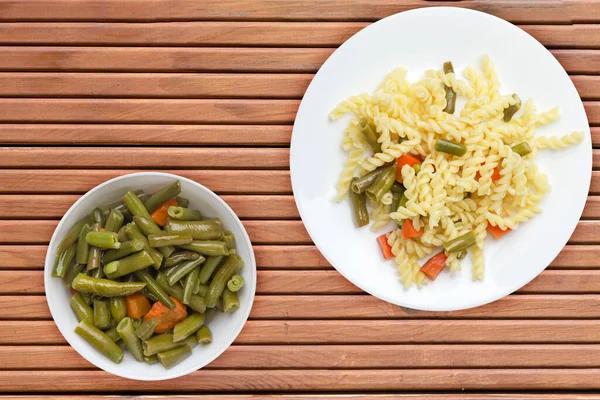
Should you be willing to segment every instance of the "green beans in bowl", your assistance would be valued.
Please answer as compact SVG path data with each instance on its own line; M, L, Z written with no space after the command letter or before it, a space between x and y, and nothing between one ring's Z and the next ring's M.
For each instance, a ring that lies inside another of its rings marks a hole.
M196 182L170 174L149 172L125 175L103 183L82 196L67 212L58 225L51 240L46 258L44 276L48 305L59 330L76 351L93 364L118 376L141 380L160 380L181 376L204 366L220 355L236 338L248 317L254 297L256 282L256 267L250 240L241 222L225 202L212 192Z

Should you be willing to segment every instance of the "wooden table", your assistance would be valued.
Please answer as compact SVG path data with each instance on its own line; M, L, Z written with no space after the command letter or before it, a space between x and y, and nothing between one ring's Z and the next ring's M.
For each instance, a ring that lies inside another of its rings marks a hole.
M90 395L86 399L104 399L103 394L201 394L232 399L241 394L313 394L422 394L411 399L440 399L467 393L469 399L599 399L592 391L600 391L600 196L600 172L594 172L587 209L568 245L547 270L519 292L484 307L458 312L441 313L419 312L389 305L361 292L332 269L315 248L301 223L292 197L288 167L291 128L301 96L320 65L346 38L375 20L411 8L449 4L487 11L521 26L547 46L569 72L584 101L596 147L600 139L600 0L537 0L439 2L416 0L160 0L88 1L0 0L0 142L0 215L0 391L7 394ZM170 382L138 382L121 379L96 369L72 350L56 329L45 303L42 270L47 243L60 217L80 195L106 179L138 170L165 170L189 177L220 193L243 220L254 244L259 269L257 295L250 319L233 346L207 368ZM594 169L600 167L600 153L594 149Z

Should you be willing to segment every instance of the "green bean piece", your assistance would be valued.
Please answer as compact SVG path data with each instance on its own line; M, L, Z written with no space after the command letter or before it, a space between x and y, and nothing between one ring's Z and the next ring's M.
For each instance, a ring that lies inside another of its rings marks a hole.
M117 364L121 362L124 356L124 354L120 347L106 334L94 326L92 324L88 319L84 319L79 323L75 329L75 332L89 343L95 348Z
M143 356L144 362L149 365L152 365L158 363L158 357L155 355L151 355L153 356Z
M376 131L375 126L366 118L360 118L358 126L363 135L363 136L366 141L370 146L374 154L375 153L381 153L381 145L378 141L378 135Z
M160 301L155 295L146 288L145 288L140 291L140 294L142 294L142 295L149 299L149 301L153 303L154 302Z
M87 243L91 246L95 246L100 248L111 249L120 249L121 244L118 240L118 234L114 232L98 232L94 231L88 233L85 239Z
M156 281L150 274L147 270L141 270L134 273L135 277L140 281L146 283L146 289L156 297L160 301L166 306L170 309L174 309L176 306L172 299L170 298L168 294Z
M511 105L504 109L503 116L504 123L505 122L510 122L515 113L521 108L521 100L517 94L513 94L512 96L515 101L515 104Z
M144 205L148 212L150 213L156 210L160 205L169 200L175 197L180 194L181 190L181 184L179 180L176 181L168 185L161 188L155 192L145 201Z
M392 192L392 198L391 209L393 210L397 210L399 205L402 194Z
M366 193L362 193L358 194L351 190L349 193L355 223L359 228L368 225L370 220L369 214L367 209L366 200ZM357 177L352 179L353 182L357 180Z
M198 283L198 277L200 269L200 266L198 265L191 270L184 278L183 290L184 288L182 303L187 305L190 302L193 291Z
M105 230L111 232L118 232L123 225L124 221L124 217L121 211L113 209L111 209L106 220L105 226Z
M212 334L208 326L204 325L196 332L196 338L198 343L203 344L210 344L212 341Z
M464 250L458 253L460 254L457 255L457 259L460 260L464 259L467 255L467 250Z
M205 297L205 303L208 308L214 308L216 305L224 290L229 279L242 267L244 263L242 259L239 255L230 255L216 272L209 286L209 289Z
M193 240L190 235L175 234L167 233L163 233L159 235L149 235L148 240L151 247L155 247L174 246L191 243Z
M159 321L155 318L150 318L145 320L139 325L135 331L136 336L141 340L147 340L153 335Z
M170 286L178 282L195 268L205 261L205 257L200 257L198 260L185 261L170 269L165 272L165 275Z
M104 267L104 272L109 279L115 279L146 268L149 266L153 265L153 258L144 250L139 252L118 260L111 262Z
M221 240L226 242L227 245L230 250L230 251L235 249L236 246L235 237L232 231L225 231Z
M240 304L238 296L236 292L232 292L227 288L225 288L222 295L223 311L226 312L233 312L239 309Z
M396 179L397 164L396 163L386 168L383 172L375 181L366 191L366 195L374 202L379 203L384 194L385 194L390 190Z
M89 256L89 250L90 248L88 244L85 239L86 235L92 230L89 224L85 224L81 229L77 243L76 259L78 264L87 264Z
M235 292L239 291L243 286L244 286L245 282L244 278L240 275L238 274L234 274L227 283L227 287L230 291Z
M105 276L103 268L97 268L95 269L88 272L90 272L89 275L90 276L94 278L104 278Z
M444 139L437 139L434 145L434 149L439 152L442 152L460 157L461 157L465 154L467 150L465 145Z
M96 278L90 277L84 274L80 273L75 278L72 283L72 288L80 292L83 292L95 294L107 297L118 296L126 296L137 292L146 286L146 284L141 282L118 282L106 279Z
M208 285L200 284L198 280L198 284L195 289L195 293L193 294L197 294L199 296L204 297L208 291Z
M140 231L135 223L131 223L126 226L126 234L130 240L138 240L143 242L144 246L144 250L152 257L154 261L153 265L155 269L159 269L161 265L163 260L163 256L158 250L151 247L147 239Z
M183 261L190 260L197 260L200 256L199 254L192 251L181 251L172 254L172 255L165 259L164 266L167 267L172 267L178 264Z
M117 343L121 340L121 338L116 329L116 326L110 328L103 332L114 342Z
M396 193L402 195L406 190L406 189L403 184L399 183L396 180L392 186L390 189L390 190L392 193Z
M130 240L121 243L120 249L108 250L104 253L102 257L103 266L113 261L121 259L138 252L144 249L144 245L143 241L135 239L137 240Z
M147 238L151 235L165 235L165 233L152 219L148 219L144 217L139 216L135 216L133 219L135 224L139 231L143 233ZM157 248L165 258L170 256L176 249L172 246L165 246Z
M202 214L197 210L193 210L180 206L170 206L168 209L168 214L171 218L175 220L192 221L198 221L202 219Z
M176 196L176 201L177 201L179 206L182 207L187 208L189 205L189 200L180 196Z
M76 244L74 243L61 254L59 258L58 262L53 270L52 277L58 277L63 278L68 268L75 257L76 249Z
M165 226L165 230L170 233L176 233L188 235L191 235L194 240L210 240L221 239L223 232L220 220L189 221L185 221L169 220Z
M111 203L107 207L103 209L104 214L107 215L109 214L111 209L114 209L121 212L126 220L130 221L133 217L122 200ZM143 190L137 190L133 193L135 193L142 203L149 197Z
M167 279L163 274L159 272L156 278L156 282L171 296L172 296L182 303L183 297L183 288L179 284L173 285L169 285ZM192 295L188 307L197 312L202 313L206 312L206 305L203 297L196 295Z
M416 164L411 167L414 169L415 173L415 175L419 173L421 170L421 164Z
M156 354L159 360L165 369L169 369L176 365L187 358L192 354L192 347L186 344L164 352Z
M142 323L142 319L141 318L139 319L135 318L131 318L131 319L133 326L134 330L138 328L141 324Z
M456 99L456 92L450 87L443 85L446 93L446 106L443 111L450 114L454 114ZM443 63L443 68L444 74L454 73L454 69L452 63L449 61Z
M122 201L133 216L141 216L150 220L152 219L150 214L148 210L146 209L144 205L135 194L134 192L130 190L123 196Z
M89 252L87 266L87 270L95 270L101 266L101 255L102 253L99 247L93 246L89 246ZM94 232L100 232L101 227L99 223L94 223L91 227L90 232L87 234ZM87 244L87 239L86 242Z
M63 278L64 281L67 286L70 287L73 280L77 274L83 272L85 268L84 264L73 263L73 261L65 273L65 275Z
M92 297L93 295L91 293L87 293L84 292L80 293L82 298L87 305L91 306L92 302ZM92 320L93 318L93 313L92 315Z
M194 240L193 242L185 245L180 245L181 248L195 252L205 256L225 256L229 254L229 249L227 245L224 241L210 240L201 241L199 240Z
M407 203L408 199L405 194L402 194L402 195L398 204L397 210L402 207L405 207L406 203Z
M97 208L94 208L91 212L91 216L93 223L97 223L100 224L100 227L103 228L105 224L106 221L105 216L101 209Z
M103 330L109 328L111 319L110 313L106 302L101 300L93 300L93 322L96 327Z
M173 333L163 333L165 334L156 335L142 342L143 352L145 356L149 356L175 348L182 345L182 343L177 343L173 341Z
M199 276L199 282L202 284L206 284L210 279L214 272L220 264L223 259L223 256L209 256L206 260L201 269Z
M175 325L173 332L173 341L176 342L181 342L181 341L197 332L204 323L206 317L202 314L197 313L193 313L188 316L182 321Z
M87 319L93 323L94 319L94 314L92 309L84 299L80 293L75 293L77 294L73 295L70 301L70 305L76 316L79 322L83 320Z
M112 317L118 324L122 319L126 317L127 313L126 302L125 298L122 296L115 296L109 298L109 303L110 313Z
M63 252L78 240L81 230L84 225L91 223L91 217L87 216L73 225L73 226L65 236L59 244L56 249L55 265L57 263L60 256Z
M526 156L532 152L532 149L528 142L522 142L518 144L511 147L512 151L518 154L522 157Z
M143 362L143 353L142 344L140 340L136 335L134 325L132 319L128 317L124 317L119 323L116 328L116 329L124 343L131 353L134 358L138 361Z
M126 227L125 225L121 227L118 232L118 237L119 241L123 244L125 242L129 240L127 235L126 232Z
M366 191L377 179L384 171L387 168L384 166L382 166L357 179L352 181L351 186L351 190L355 193L360 194Z
M443 246L446 252L451 253L459 253L467 249L472 246L476 243L476 234L472 231L468 232L444 243Z

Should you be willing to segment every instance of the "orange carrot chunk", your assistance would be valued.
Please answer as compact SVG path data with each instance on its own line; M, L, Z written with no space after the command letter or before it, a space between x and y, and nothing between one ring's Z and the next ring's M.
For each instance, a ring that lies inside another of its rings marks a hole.
M413 166L417 164L421 164L421 160L415 157L408 155L401 155L397 160L396 181L400 183L403 183L403 179L401 170L404 165L408 165L412 167Z
M511 231L510 227L505 230L504 230L497 226L494 226L488 223L488 230L496 240L501 238L509 232Z
M393 258L393 255L391 247L388 243L388 238L387 234L380 235L382 236L377 237L377 242L378 242L383 254L384 258L387 259Z
M157 318L158 323L154 333L163 333L171 329L178 323L185 319L187 315L186 307L174 297L170 297L177 306L172 310L159 301L155 302L144 317L144 321L153 318Z
M156 224L160 226L164 226L168 217L168 210L170 206L178 206L178 201L174 198L163 203L151 214L152 218Z
M446 261L448 257L444 252L441 252L431 258L421 267L421 271L431 280L435 280L436 278L445 266Z
M497 167L493 169L493 172L491 178L492 181L495 182L501 178L500 169ZM476 180L479 180L481 177L481 175L479 171L477 171L476 176Z
M150 310L150 303L148 299L143 295L138 293L133 294L125 297L126 301L127 315L128 317L136 319L140 318Z
M412 220L408 219L404 222L402 229L403 238L407 239L417 237L423 235L423 229L417 230L415 229L413 225Z

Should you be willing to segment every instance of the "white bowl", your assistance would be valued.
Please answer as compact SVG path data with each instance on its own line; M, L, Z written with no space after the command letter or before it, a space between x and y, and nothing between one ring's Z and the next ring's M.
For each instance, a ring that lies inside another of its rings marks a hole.
M45 261L44 278L47 302L53 318L59 330L72 347L83 357L96 366L108 372L126 378L140 380L163 380L182 376L201 368L215 359L227 349L238 335L248 318L254 298L256 286L256 264L250 240L240 220L226 203L214 193L200 184L186 178L171 174L152 172L142 172L118 177L103 183L83 195L65 214L58 225L51 239ZM190 208L199 209L207 216L219 217L226 229L232 231L235 235L238 253L244 261L244 267L240 272L247 284L239 291L240 308L233 313L211 313L213 317L207 318L207 323L213 334L213 342L208 345L197 345L193 350L193 354L181 363L166 371L160 363L149 365L136 361L127 350L121 364L115 364L76 334L74 330L78 322L69 304L71 293L62 280L51 276L57 245L76 222L87 215L95 207L102 207L119 200L129 189L140 190L150 193L177 179L181 181L181 196L190 199Z

